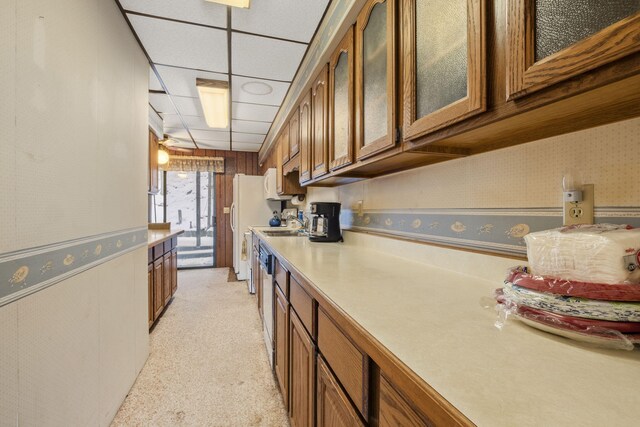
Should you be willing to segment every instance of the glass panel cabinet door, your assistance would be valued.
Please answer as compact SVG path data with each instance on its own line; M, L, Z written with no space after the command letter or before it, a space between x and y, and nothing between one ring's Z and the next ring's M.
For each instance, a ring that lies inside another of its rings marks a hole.
M312 150L312 173L311 171L312 178L316 178L325 174L328 172L328 109L328 66L325 65L322 70L313 83L312 90L313 135L311 144Z
M413 139L486 110L486 84L484 79L486 58L484 46L485 21L484 0L402 0L403 56L405 58L403 82L405 101L403 122L405 139Z
M368 0L357 19L355 39L356 37L356 142L357 158L361 159L395 146L395 68L394 64L395 50L395 36L394 32L395 16L395 0Z
M507 19L508 43L508 90L509 100L544 88L618 59L640 50L640 0L580 0L513 0L508 2Z
M353 133L352 129L353 119L353 27L351 27L332 56L329 64L330 98L329 116L330 120L329 131L330 169L334 170L353 163Z
M289 122L289 139L290 143L289 146L290 158L293 158L299 151L299 136L300 132L299 123L299 108L296 108Z
M312 140L311 93L309 90L303 99L299 107L299 127L300 131L299 138L300 167L299 182L303 183L311 179L311 144Z

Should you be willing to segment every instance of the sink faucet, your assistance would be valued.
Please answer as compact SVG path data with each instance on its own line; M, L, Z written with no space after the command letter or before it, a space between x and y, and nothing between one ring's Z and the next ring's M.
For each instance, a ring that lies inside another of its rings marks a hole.
M308 228L309 220L307 216L303 214L303 216L304 220L300 220L297 216L292 214L288 214L286 218L287 219L289 225L291 222L297 222L301 227L302 232L306 233L308 232Z

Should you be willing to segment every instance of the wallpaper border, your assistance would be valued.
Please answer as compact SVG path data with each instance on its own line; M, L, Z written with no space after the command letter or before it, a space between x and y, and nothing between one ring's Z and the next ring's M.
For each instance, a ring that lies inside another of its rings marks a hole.
M499 208L497 209L376 209L364 210L361 216L349 208L342 211L340 220L342 228L348 230L370 232L405 238L418 241L448 245L453 247L491 252L497 254L514 256L526 256L526 248L524 237L527 233L562 227L562 208ZM603 207L595 209L595 223L603 223L628 224L640 229L640 207Z
M102 264L137 249L148 245L147 239L148 231L146 226L138 228L106 233L8 253L0 254L0 307L39 291L75 275Z

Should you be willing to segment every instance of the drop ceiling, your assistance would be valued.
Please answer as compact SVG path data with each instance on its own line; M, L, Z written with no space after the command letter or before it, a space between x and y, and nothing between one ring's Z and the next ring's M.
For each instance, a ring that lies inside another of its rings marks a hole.
M164 133L170 136L175 147L258 152L282 103L330 0L252 0L250 9L233 8L203 0L117 0L150 60L149 104L163 119ZM230 126L225 129L211 129L206 124L195 84L196 78L230 81L232 106Z

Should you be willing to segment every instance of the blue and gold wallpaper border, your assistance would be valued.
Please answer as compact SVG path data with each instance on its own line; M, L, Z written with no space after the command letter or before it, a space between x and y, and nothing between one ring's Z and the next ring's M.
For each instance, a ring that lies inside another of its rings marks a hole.
M562 212L561 208L511 209L503 209L436 209L364 210L362 216L351 210L346 209L341 212L341 224L344 229L373 232L406 238L414 240L448 245L454 247L486 251L504 255L526 256L525 235L532 232L555 228L562 226ZM634 227L640 227L640 207L604 207L595 209L595 223L629 224Z
M4 254L0 254L0 307L31 294L124 254L147 245L147 227L113 232Z

